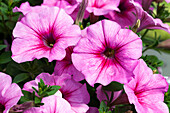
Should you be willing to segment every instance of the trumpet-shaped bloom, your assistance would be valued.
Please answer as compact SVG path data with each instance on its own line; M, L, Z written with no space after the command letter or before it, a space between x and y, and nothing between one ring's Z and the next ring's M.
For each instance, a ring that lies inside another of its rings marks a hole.
M63 8L66 12L68 14L75 20L77 16L77 14L80 8L79 8L82 1L83 0L43 0L43 4L41 5L51 6L55 6L61 8ZM87 18L88 16L88 12L85 12L85 16L83 17Z
M119 7L118 5L119 11L113 11L108 13L110 14L106 15L105 16L111 20L115 21L120 24L123 28L128 27L130 26L128 25L132 26L134 25L136 21L136 17L133 13L137 14L136 13L136 10L134 5L133 5L131 0L120 0Z
M141 21L140 26L137 30L138 32L144 29L159 29L164 30L169 33L170 33L170 26L168 24L164 24L161 20L157 18L155 19L145 11L143 11L143 9L139 7L137 9L136 7L138 17L140 20Z
M143 10L142 6L139 5L139 2L135 2L131 0L121 0L119 5L118 7L120 11L113 11L111 12L106 15L105 16L111 20L115 21L119 24L120 24L122 28L128 27L129 29L129 26L133 27L136 23L139 18L140 20L140 25L138 29L137 28L137 32L139 32L144 29L161 29L166 31L170 33L170 27L166 24L165 24L159 19L155 19L151 16L145 11Z
M45 104L44 105L39 107L40 108L33 107L23 112L26 113L74 113L74 111L72 110L70 105L66 100L59 96L53 95L48 97L43 98L41 102Z
M97 16L101 15L104 15L110 12L111 11L115 10L119 11L119 9L117 8L119 4L120 0L89 0L88 3L88 5L86 9L89 13L93 13L95 15L99 15Z
M84 75L79 71L75 68L72 62L71 55L73 51L73 48L75 47L71 46L67 48L66 49L66 57L61 61L56 61L56 65L54 70L54 74L60 76L64 73L71 75L73 75L73 79L77 81L80 81L84 79Z
M72 60L75 67L84 74L85 78L89 84L93 86L96 83L100 83L104 85L108 84L112 81L117 81L122 83L126 83L131 75L132 70L133 70L137 63L138 58L142 55L142 42L140 38L134 33L130 30L126 29L121 29L121 26L115 22L107 20L102 20L90 26L84 30L82 32L82 37L75 48L73 49Z
M38 88L38 83L40 80L40 78L43 79L44 83L47 85L58 85L62 87L58 90L62 93L63 100L64 99L71 105L71 109L76 113L82 113L86 112L89 108L86 104L88 104L90 98L86 88L86 86L85 84L83 85L79 83L72 79L70 75L64 75L58 76L50 75L47 73L43 73L38 76L37 76L35 80L28 82L25 84L23 90L26 90L31 92L33 91L32 87Z
M11 85L12 80L10 76L1 72L0 73L0 113L8 113L11 107L12 107L17 104L17 103L22 95L23 95L20 88L17 84L13 83Z
M69 14L73 13L74 10L78 7L81 2L81 0L43 0L43 5L52 6L56 6L62 8Z
M153 74L152 70L148 67L147 66L143 60L140 60L133 72L135 76L130 82L124 85L124 88L127 95L130 103L135 105L136 111L139 113L169 113L169 111L167 106L164 102L163 104L164 98L164 94L168 89L168 84L163 76L159 74Z
M47 57L50 62L54 60L61 60L65 57L66 53L65 49L69 46L73 46L76 45L80 38L81 31L79 27L76 25L72 25L74 22L70 16L66 14L64 10L56 7L52 7L42 6L37 8L42 11L31 11L24 16L16 25L13 31L13 35L15 38L12 44L12 51L13 55L12 56L13 60L19 63L27 61L31 61L35 59L35 58L39 59L45 57L46 59Z

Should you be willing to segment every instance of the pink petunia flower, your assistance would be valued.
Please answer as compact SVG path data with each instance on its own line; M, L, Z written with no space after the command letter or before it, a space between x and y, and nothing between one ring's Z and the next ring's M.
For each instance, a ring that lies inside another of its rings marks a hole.
M67 48L66 49L66 57L61 61L56 61L56 65L54 70L54 74L60 76L64 73L71 75L73 75L73 79L77 81L80 81L84 79L84 75L79 71L75 68L72 62L71 55L73 51L73 48L75 47L71 46Z
M67 102L69 101L67 101L61 97L60 96L52 95L53 96L45 97L43 98L41 102L45 104L44 105L39 107L40 108L36 107L33 107L23 112L26 113L75 113L71 108L70 104Z
M24 90L32 92L33 91L32 87L38 88L38 83L40 80L40 78L43 79L44 83L47 85L58 85L62 87L58 90L62 93L63 100L64 99L71 105L71 109L76 113L82 113L86 112L89 108L86 104L88 104L90 99L90 97L86 88L86 84L83 85L79 83L72 79L70 75L64 75L58 76L50 75L47 73L43 73L36 77L36 79L26 83L23 88L23 90Z
M29 12L33 11L36 12L36 11L39 12L41 11L41 7L40 9L41 6L33 6L35 7L30 6L29 2L24 2L26 3L22 3L20 6L20 8L16 7L13 8L13 12L22 12L23 14L24 15L25 15Z
M130 82L124 85L124 88L127 95L130 103L135 105L135 108L138 113L169 113L169 111L167 105L163 102L164 100L164 93L167 92L168 88L168 84L163 76L159 74L153 74L152 70L148 67L147 66L143 60L140 60L133 72L135 76Z
M49 7L54 6L61 8L63 8L66 12L68 14L74 19L72 20L75 20L77 16L78 10L79 12L80 5L82 1L83 0L43 0L43 4L41 5L51 6ZM85 15L84 17L87 18L89 14L88 13L86 10Z
M138 2L134 2L133 0L121 0L119 6L118 6L120 10L121 11L114 11L110 12L106 15L105 16L111 20L115 21L116 22L121 25L122 28L125 28L131 26L133 29L133 27L136 23L139 18L140 20L140 25L138 29L137 28L137 32L139 32L144 29L161 29L166 31L170 33L170 27L166 24L165 24L159 19L155 19L145 11L143 10L142 6L140 6Z
M12 107L17 104L17 103L21 97L22 95L23 97L23 95L20 88L17 84L13 83L11 85L12 80L10 76L1 72L0 73L0 113L8 113L11 107Z
M136 10L134 5L133 4L131 0L120 0L119 6L118 4L119 11L114 11L110 12L106 15L104 16L108 18L109 18L109 19L114 21L121 25L123 28L131 26L134 26L136 23L135 24L136 20L136 16L135 17L134 13L136 14Z
M170 26L168 24L164 24L161 20L157 18L155 19L145 11L139 7L136 8L138 17L140 20L141 21L140 26L137 31L139 32L144 29L160 29L165 31L169 33L170 33Z
M73 46L77 44L77 43L81 37L81 32L80 28L76 25L72 25L74 22L70 16L66 14L64 10L56 7L52 7L42 6L37 8L42 10L39 12L35 11L32 11L28 13L18 22L17 23L13 31L13 35L15 38L12 44L12 54L13 52L12 59L15 61L19 63L27 61L31 61L35 59L35 58L39 59L45 57L46 59L47 57L50 62L54 60L61 60L65 57L66 53L65 49L69 46Z
M90 26L84 30L82 32L82 37L75 48L73 49L72 60L73 63L76 68L84 74L85 78L89 84L93 86L96 83L100 83L104 85L108 84L112 81L117 81L121 83L126 83L131 75L132 70L134 69L137 63L137 59L142 55L142 42L140 38L134 33L130 30L126 29L121 29L121 26L115 22L107 20L102 20Z
M119 4L120 0L89 0L88 3L88 5L86 9L89 13L92 13L97 16L104 15L110 12L111 11L115 10L119 11L119 9L117 8Z

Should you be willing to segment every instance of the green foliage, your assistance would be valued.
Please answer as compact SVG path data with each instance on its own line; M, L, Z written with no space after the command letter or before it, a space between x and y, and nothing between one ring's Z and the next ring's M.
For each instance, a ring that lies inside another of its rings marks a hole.
M43 99L41 98L46 97L54 94L62 87L58 86L55 85L53 86L48 85L50 86L44 84L43 80L41 78L40 81L38 84L38 91L37 89L33 87L34 91L38 94L40 99Z
M34 94L24 90L22 90L22 92L24 96L22 96L19 102L19 103L23 103L31 100L34 100Z
M17 75L16 75L14 79L13 80L14 83L18 83L28 79L29 78L29 74L27 73L21 73Z
M164 102L166 103L170 111L170 88L168 89L168 91L165 93ZM169 86L170 87L170 86Z
M12 55L11 51L6 51L8 52L2 52L4 53L0 54L0 64L4 64L9 62L12 61L11 56Z
M149 67L154 71L156 71L153 73L158 73L158 72L157 68L163 66L163 61L159 60L156 56L152 55L148 55L140 57L145 61L148 66Z
M41 78L40 81L38 84L38 91L36 88L32 87L34 91L32 92L34 93L31 93L27 91L22 90L22 93L25 95L21 97L20 102L21 103L23 103L32 100L30 101L34 101L36 107L37 106L43 105L43 103L41 103L42 98L45 97L52 95L54 95L60 88L60 86L55 86L57 85L51 86L45 85L43 80ZM35 95L36 94L38 95Z
M98 108L99 113L113 113L111 112L113 111L109 110L109 106L108 108L105 102L106 101L101 101L99 109Z
M7 45L0 45L0 50L1 50L7 47Z
M102 89L108 91L119 91L123 89L123 84L122 84L118 82L112 81L114 82L112 82L108 85L107 86L103 86Z

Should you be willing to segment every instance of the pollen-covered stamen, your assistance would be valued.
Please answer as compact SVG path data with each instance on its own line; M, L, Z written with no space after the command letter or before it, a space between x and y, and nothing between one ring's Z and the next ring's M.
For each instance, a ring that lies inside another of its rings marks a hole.
M51 48L53 47L56 41L56 38L53 33L51 33L43 35L43 38L42 38L45 45Z
M4 109L5 111L5 106L0 103L0 113L3 113Z
M106 48L104 52L102 53L108 58L113 58L115 53L115 51L114 50L110 48Z

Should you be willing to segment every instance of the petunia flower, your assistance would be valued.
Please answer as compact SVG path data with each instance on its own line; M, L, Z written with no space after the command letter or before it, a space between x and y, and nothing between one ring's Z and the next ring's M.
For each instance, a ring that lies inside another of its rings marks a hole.
M80 3L81 5L82 0L43 0L43 4L41 5L51 6L49 7L55 6L61 8L63 8L66 12L68 14L74 19L72 20L75 20L77 16L77 14L80 8ZM84 17L87 18L89 14L88 13L86 10L85 15Z
M115 10L119 11L119 9L117 8L119 4L120 0L89 0L88 3L88 5L86 9L89 13L92 13L97 16L104 15L110 12L111 11Z
M72 58L73 65L80 71L84 74L86 80L89 84L93 86L96 83L100 83L104 85L108 84L112 81L117 81L121 83L126 83L131 75L132 70L134 69L137 63L138 58L142 55L142 42L140 38L134 33L130 30L126 29L121 29L121 26L115 22L107 20L102 20L90 26L84 30L82 32L82 37L75 48L73 49Z
M123 28L128 27L129 29L129 26L134 26L136 23L136 15L133 14L136 14L136 10L134 5L131 0L120 0L120 2L118 6L119 10L120 11L114 11L110 12L106 15L104 16L108 18L109 18L109 19L114 21L121 25Z
M137 14L137 18L140 19L141 23L140 21L140 27L136 30L139 32L144 29L160 29L165 31L169 33L170 33L170 26L168 24L164 24L160 19L156 18L155 19L145 11L141 8L137 6L136 5Z
M81 32L80 28L76 25L73 25L74 22L70 16L66 14L64 10L56 7L52 7L42 6L37 8L42 11L39 12L35 11L32 11L28 13L18 22L17 23L13 31L13 35L15 38L12 44L12 59L17 62L19 63L27 61L31 61L35 59L35 58L39 59L44 57L48 59L50 62L54 60L61 60L65 57L66 53L65 49L69 46L73 46L76 45L80 38Z
M148 67L147 67L146 63L142 60L141 59L133 72L135 76L134 77L130 82L124 85L124 88L127 95L130 103L135 105L135 108L138 113L169 113L169 111L167 105L163 102L164 100L164 93L167 92L168 88L168 84L163 76L159 74L153 74L152 70Z
M129 28L129 26L134 27L138 19L140 20L140 25L138 29L137 28L137 32L139 32L144 29L161 29L166 31L170 33L170 27L166 24L164 24L161 20L156 18L157 19L155 19L145 11L144 11L142 7L138 2L134 2L133 0L121 0L119 6L117 7L121 10L119 11L114 11L110 12L106 15L104 16L108 18L109 18L109 19L114 21L121 25L122 28L127 28L125 27Z
M25 15L29 12L33 11L36 12L36 11L39 12L41 11L41 7L40 9L41 6L33 6L35 7L30 6L29 2L24 2L26 3L22 3L18 9L18 7L14 7L13 10L13 12L22 12L23 14L24 15Z
M22 95L23 97L23 95L20 88L17 84L13 83L11 85L12 80L10 76L4 73L0 72L0 113L8 113L11 107L12 107L17 104L17 103L21 97Z
M76 113L84 113L90 108L85 104L88 104L90 99L88 92L86 88L86 84L83 85L79 83L72 79L70 75L64 75L58 76L50 75L47 73L43 73L39 75L34 79L36 80L33 80L24 84L23 90L29 91L31 92L33 91L32 87L38 88L38 82L40 81L40 77L43 80L46 85L58 85L62 87L58 90L61 92L63 99L64 99L71 105L71 109Z
M23 112L26 113L74 113L74 111L72 110L70 105L66 100L59 96L53 95L52 96L46 97L43 98L41 102L45 104L44 105L39 107L33 107Z
M80 81L84 79L84 75L79 71L75 68L72 62L71 55L73 51L73 48L75 47L71 46L67 48L66 49L66 57L61 61L56 61L56 64L54 70L54 74L58 76L60 76L64 73L71 75L73 75L73 79L77 81Z

